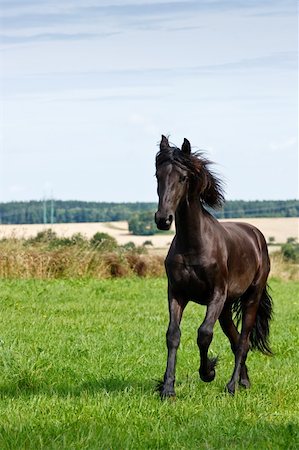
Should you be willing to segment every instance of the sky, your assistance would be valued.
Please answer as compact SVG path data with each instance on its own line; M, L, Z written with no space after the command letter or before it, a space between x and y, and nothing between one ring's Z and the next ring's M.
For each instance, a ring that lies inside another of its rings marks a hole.
M293 0L102 0L0 0L0 90L1 112L0 165L0 202L47 198L118 202L157 201L154 160L162 133L174 144L180 147L185 137L190 141L194 151L201 149L215 164L213 168L225 182L226 198L250 200L298 198L298 179L297 2Z

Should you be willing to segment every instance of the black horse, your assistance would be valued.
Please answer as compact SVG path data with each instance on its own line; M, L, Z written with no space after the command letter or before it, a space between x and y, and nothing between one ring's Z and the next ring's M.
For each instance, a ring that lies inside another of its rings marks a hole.
M200 354L199 376L204 382L211 382L215 377L215 369L217 358L212 359L208 358L208 350L212 340L214 323L219 320L222 329L229 340L235 357L235 368L226 389L233 395L238 383L247 389L250 385L247 368L245 362L250 346L268 354L272 354L268 343L269 323L272 313L272 300L267 291L267 280L270 269L270 263L265 239L262 233L252 225L234 222L220 223L208 212L205 206L216 207L221 205L224 200L221 183L209 169L210 162L199 153L192 153L189 141L185 139L181 149L170 146L167 138L162 136L160 150L156 156L156 174L158 185L159 204L155 217L157 227L162 230L168 230L175 218L176 233L165 261L165 265L168 279L168 296L170 320L166 336L168 352L167 363L164 379L158 387L162 398L176 395L174 390L176 355L180 340L180 323L184 309L190 300L207 306L205 318L198 330L197 342ZM242 325L240 334L232 318L234 312Z

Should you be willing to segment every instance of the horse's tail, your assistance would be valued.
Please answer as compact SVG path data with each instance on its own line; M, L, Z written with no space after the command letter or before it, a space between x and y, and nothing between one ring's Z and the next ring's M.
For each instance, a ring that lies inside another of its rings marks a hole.
M251 333L250 339L252 347L252 349L256 349L260 351L265 354L271 355L272 353L269 343L269 331L270 320L272 319L273 311L273 304L272 299L268 291L268 286L265 287L262 293L258 308L257 313L255 324Z
M260 351L265 354L271 355L272 353L269 343L269 325L272 318L273 312L273 304L272 299L268 291L268 286L265 286L261 296L257 312L256 319L254 326L250 335L250 339L251 345L252 350L256 349ZM237 320L237 324L241 323L242 311L242 302L240 297L233 305L233 311Z

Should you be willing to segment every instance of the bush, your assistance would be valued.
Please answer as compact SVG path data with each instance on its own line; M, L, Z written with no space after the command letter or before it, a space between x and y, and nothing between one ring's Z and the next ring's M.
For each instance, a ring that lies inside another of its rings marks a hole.
M88 244L87 240L81 233L77 233L69 237L59 237L56 232L51 229L47 229L37 233L35 237L27 239L25 242L25 246L36 245L45 247L49 250L64 247L77 246L81 247Z
M48 229L38 232L36 236L32 238L28 239L28 243L31 244L49 243L51 241L58 239L56 232L49 228L50 229Z
M144 241L145 242L141 245L146 246L153 246L153 244L151 240L148 240Z
M71 238L72 245L77 245L81 247L87 245L88 243L88 241L85 236L80 233L76 233L72 235Z
M282 247L281 247L284 260L289 261L296 263L299 263L299 244L293 241L289 242L286 242L288 243L282 245Z
M151 212L144 212L135 215L128 221L129 229L130 233L131 231L133 235L151 235L155 234L156 230L156 226L154 222L154 214Z
M101 251L110 251L115 250L118 246L116 239L108 234L106 233L98 232L91 238L90 243L90 245L94 248Z
M294 237L288 237L287 240L288 245L289 244L293 244L296 243L296 238Z
M134 242L130 241L126 243L127 244L122 245L122 249L130 251L131 250L135 250L136 248L136 246Z

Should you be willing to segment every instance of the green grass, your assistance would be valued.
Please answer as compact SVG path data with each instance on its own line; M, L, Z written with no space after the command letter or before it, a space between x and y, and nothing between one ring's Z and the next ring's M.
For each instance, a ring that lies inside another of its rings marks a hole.
M199 366L196 334L206 308L189 303L182 322L182 339L178 358L176 400L162 402L154 391L156 379L162 378L165 364L165 334L168 318L165 279L129 279L79 281L63 280L54 281L1 280L0 376L0 449L62 448L69 449L251 449L299 449L298 434L298 293L299 283L272 280L271 284L275 307L275 317L271 330L274 357L268 357L256 352L249 354L248 363L252 384L250 391L239 390L234 398L225 393L224 388L233 370L233 357L227 340L217 324L210 354L218 354L220 358L215 381L209 385L200 381L197 370Z

